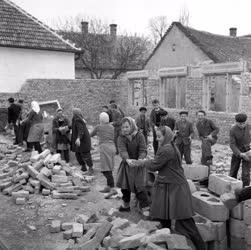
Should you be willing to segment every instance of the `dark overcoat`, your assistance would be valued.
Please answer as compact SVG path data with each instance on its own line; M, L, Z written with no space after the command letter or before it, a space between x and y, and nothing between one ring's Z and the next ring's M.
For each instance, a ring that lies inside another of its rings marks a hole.
M74 152L80 152L87 153L91 151L91 140L89 132L84 121L84 120L79 117L76 117L72 119L72 129L71 146L71 150ZM77 139L78 137L80 140L80 146L77 146L75 143Z
M69 120L65 117L63 116L62 118L58 117L56 117L53 119L52 126L53 137L55 137L55 146L58 144L64 144L69 145L70 141L70 125ZM68 127L68 130L67 130L60 132L59 128L61 127Z
M160 147L154 159L146 161L144 164L149 170L154 171L159 171L154 184L152 196L152 201L150 213L151 217L158 219L168 220L169 219L185 219L193 217L192 200L190 189L185 177L184 173L179 156L179 153L173 144L167 144L161 147Z

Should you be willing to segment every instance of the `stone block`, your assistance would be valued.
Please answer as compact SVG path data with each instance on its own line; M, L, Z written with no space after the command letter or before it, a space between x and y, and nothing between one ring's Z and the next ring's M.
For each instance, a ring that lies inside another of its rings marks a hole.
M20 198L24 198L28 200L29 198L29 192L28 191L20 190L21 191L12 192L11 194L14 199Z
M243 185L241 181L231 177L223 174L210 174L209 178L209 182L208 189L212 192L218 195L221 195L228 192L234 192L234 190L242 188Z
M231 217L239 220L243 220L244 206L244 202L242 202L240 203L232 209L231 208L230 215Z
M218 222L222 221L226 221L229 217L229 211L224 205L218 197L207 192L204 192L198 191L192 194L193 207L195 211L203 216L213 221L218 221Z
M61 231L61 221L59 220L52 220L52 221L50 225L50 232L53 233L57 233Z
M50 154L50 150L49 149L45 149L42 153L39 154L39 158L42 159L44 159Z
M52 175L51 169L50 171L47 167L43 167L40 171L40 174L41 172L44 176L49 177Z
M243 220L233 219L235 218L230 218L230 234L232 237L239 238L244 238L245 236L245 231L246 227L244 222Z
M55 199L77 199L77 194L73 193L59 193L55 190L53 190L52 193L52 198Z
M220 241L212 241L208 242L208 249L206 250L226 250L228 249L227 242L227 236L224 240Z
M73 225L74 222L64 222L63 224L62 222L61 228L63 231L72 229Z
M48 189L43 188L42 191L42 195L46 196L50 195L51 191Z
M251 226L247 226L245 230L245 242L249 245L251 245Z
M167 238L166 244L167 244L168 249L180 249L187 250L191 250L193 249L189 246L185 236L176 234L169 234Z
M129 227L129 221L127 219L119 218L119 217L117 218L111 222L113 226L112 229L123 229L127 227L128 225Z
M83 225L80 223L73 223L72 226L72 237L80 238L83 234Z
M61 156L58 152L57 154L52 155L50 159L49 158L49 163L51 163L55 164L61 161Z
M22 197L18 197L18 199L17 197L15 201L16 205L24 205L26 201L26 199Z
M195 222L199 232L200 232L202 239L206 242L210 241L217 240L219 241L224 239L226 236L226 223L224 222L214 222L198 214L194 215L196 216L193 216Z
M230 250L246 250L245 245L245 239L236 238L234 237L230 237Z
M72 235L72 231L73 233L72 229L70 229L63 232L63 238L67 240L71 239L73 236Z
M67 176L57 175L52 175L52 182L57 183L64 183L68 182L68 177Z
M141 244L142 239L147 235L144 233L139 233L141 234L132 235L134 236L127 237L119 241L119 248L122 249L126 249L135 248L139 247L142 243Z
M251 198L250 200L246 200L244 203L243 210L243 217L245 224L250 225L251 225Z
M30 165L27 167L27 171L32 178L36 179L39 173L38 171L31 166Z
M200 180L204 179L208 177L208 167L203 165L185 165L185 164L183 165L184 173L187 179L194 180Z

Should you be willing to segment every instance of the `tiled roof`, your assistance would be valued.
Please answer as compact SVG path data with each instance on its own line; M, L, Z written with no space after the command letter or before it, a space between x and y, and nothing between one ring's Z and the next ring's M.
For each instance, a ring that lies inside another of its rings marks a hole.
M5 47L27 48L31 49L54 50L59 51L76 52L79 50L73 45L66 41L53 31L47 26L32 16L10 1L8 0L0 0L0 46Z
M175 26L179 28L187 37L205 53L210 59L216 63L224 62L237 61L241 59L251 59L251 37L246 36L238 37L233 37L213 34L208 32L196 30L192 28L183 26L180 22L173 22L161 40L157 45L149 57L146 62L147 63L161 44L162 42L169 33L171 29Z

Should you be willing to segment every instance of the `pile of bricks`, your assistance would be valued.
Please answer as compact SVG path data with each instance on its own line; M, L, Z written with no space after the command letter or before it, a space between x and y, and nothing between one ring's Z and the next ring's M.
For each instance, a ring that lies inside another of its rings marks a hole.
M146 249L150 250L155 249L175 249L192 250L193 246L191 242L187 240L183 235L171 234L169 228L159 229L161 223L150 221L140 220L137 224L129 222L127 219L120 218L115 215L112 208L108 213L106 217L100 218L95 214L89 216L83 215L79 215L70 222L66 222L58 220L51 221L50 228L50 233L62 233L62 237L66 240L68 240L68 249L101 249L137 249L141 250Z
M51 194L52 198L59 199L77 199L78 196L90 190L89 182L93 181L94 177L85 175L73 168L67 163L61 159L60 154L51 154L50 150L46 149L40 155L35 151L33 151L30 158L25 162L21 163L21 158L14 154L12 149L11 151L13 156L8 159L8 155L5 151L5 161L7 158L7 163L0 168L0 190L3 194L12 195L17 205L18 204L24 204L29 197L29 194L36 194L41 193L46 196Z

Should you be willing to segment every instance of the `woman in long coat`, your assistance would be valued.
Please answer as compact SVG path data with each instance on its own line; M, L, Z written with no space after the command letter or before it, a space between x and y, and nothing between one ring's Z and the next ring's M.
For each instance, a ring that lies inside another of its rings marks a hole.
M89 132L86 126L86 123L83 117L81 110L78 108L74 108L73 110L72 127L71 148L72 151L75 152L75 155L78 162L81 166L82 171L87 171L86 164L89 168L88 174L93 174L93 164L91 155L90 150L91 152L91 141Z
M123 212L124 211L130 211L130 200L131 192L135 193L136 197L139 202L139 205L142 210L149 210L149 203L146 190L146 170L143 166L136 169L130 168L126 162L127 159L143 159L147 156L147 151L145 139L142 133L138 131L134 119L128 117L124 117L121 122L122 125L121 134L118 138L118 148L122 161L118 170L117 179L117 186L121 189L122 195L123 205L120 206L119 210Z
M30 127L27 140L27 149L30 150L34 147L36 151L40 152L41 154L42 150L40 142L43 136L44 132L43 118L38 102L34 101L32 101L31 104L31 110L28 115L26 119L21 122L21 126L23 124L30 126Z
M113 172L115 161L114 163L115 158L116 150L114 142L114 128L109 122L109 116L106 112L102 112L99 117L100 124L96 126L93 130L90 135L92 137L96 135L98 136L99 140L100 162L101 167L101 171L105 177L107 181L107 186L103 189L99 191L103 193L109 193L104 197L107 199L111 197L113 195L117 194L117 192L114 187L114 183Z
M181 158L178 150L173 141L174 134L169 127L165 126L157 129L157 139L159 143L159 148L155 157L153 160L128 161L129 165L134 168L142 167L143 166L152 171L159 171L155 181L152 196L152 203L150 212L150 216L160 221L163 227L171 227L171 220L176 220L175 229L178 233L182 234L191 239L198 250L202 250L206 249L203 241L198 231L195 223L193 219L192 199L190 189L186 179L184 173L181 163Z

